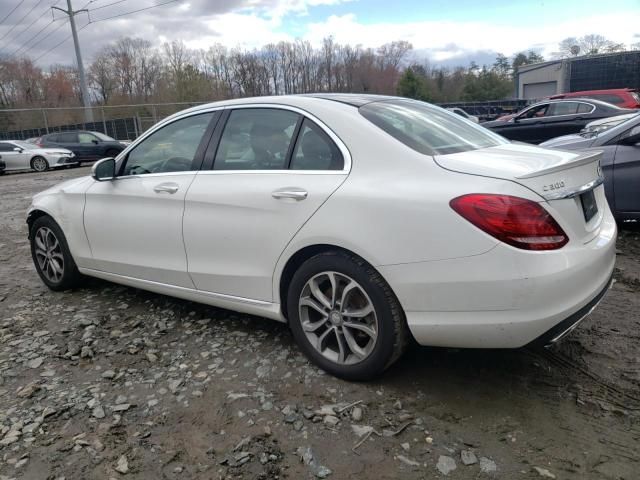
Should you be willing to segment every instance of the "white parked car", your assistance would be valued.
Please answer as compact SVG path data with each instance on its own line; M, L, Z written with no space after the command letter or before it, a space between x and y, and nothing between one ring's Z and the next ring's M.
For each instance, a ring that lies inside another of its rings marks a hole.
M195 107L169 117L144 134L117 157L95 163L90 177L70 180L35 196L28 213L32 255L41 280L54 291L74 287L84 274L151 291L287 322L302 350L321 368L346 379L365 379L380 373L400 356L412 335L421 345L489 348L518 347L534 342L555 342L593 309L609 287L615 259L616 226L604 196L598 153L581 154L514 144L443 109L414 100L366 95L306 95L238 99Z
M74 153L69 150L61 148L41 148L36 145L27 142L15 140L9 141L0 141L0 157L4 162L6 166L4 171L27 170L31 169L40 172L53 168L75 166L79 164L75 157Z
M451 107L453 108L448 108L446 109L454 113L475 123L479 123L479 118L476 116L468 114L466 111L461 108L457 107Z
M630 119L635 117L640 114L640 113L632 113L630 114L626 114L610 117L603 118L590 122L582 129L580 133L592 133L601 132L607 130L616 126Z

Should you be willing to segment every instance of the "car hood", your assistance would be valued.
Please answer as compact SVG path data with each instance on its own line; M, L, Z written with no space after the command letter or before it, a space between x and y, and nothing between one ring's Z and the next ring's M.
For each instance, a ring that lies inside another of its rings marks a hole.
M33 198L34 200L39 197L53 194L64 193L67 189L74 188L75 191L78 188L82 188L83 184L86 184L86 189L95 181L89 176L85 176L65 181L58 184L34 195Z
M571 135L567 135L554 138L540 144L541 147L550 148L568 149L570 150L587 148L592 146L597 136L584 137L578 134L573 134Z

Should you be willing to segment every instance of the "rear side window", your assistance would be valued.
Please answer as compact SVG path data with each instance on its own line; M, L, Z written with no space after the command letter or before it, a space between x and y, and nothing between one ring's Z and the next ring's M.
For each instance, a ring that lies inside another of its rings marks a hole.
M77 143L77 134L73 133L61 133L63 134L59 134L58 133L56 142L59 143Z
M312 122L307 119L305 119L302 125L291 161L290 169L295 170L342 170L344 167L344 160L342 154L338 148L325 132Z
M85 144L89 144L95 142L93 141L97 141L97 139L94 135L87 133L78 133L78 139L79 143Z
M232 111L225 126L215 157L213 170L281 170L287 168L287 157L294 132L300 116L293 112L285 110L265 108L247 108Z
M555 103L550 105L550 112L546 115L549 116L572 115L577 113L580 103L576 102L563 102L559 103Z
M465 121L455 114L423 102L408 100L393 100L369 103L359 108L360 113L368 120L405 145L421 153L429 155L441 155L457 153L500 145L508 143L505 139L485 128Z

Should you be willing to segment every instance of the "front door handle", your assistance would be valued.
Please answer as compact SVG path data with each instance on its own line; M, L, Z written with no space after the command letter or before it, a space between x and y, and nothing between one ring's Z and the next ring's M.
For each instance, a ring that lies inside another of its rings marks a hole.
M308 195L307 191L303 189L295 187L286 187L288 188L279 189L272 192L272 197L276 199L293 199L298 201L306 199Z
M174 194L178 191L179 187L179 185L175 183L163 183L158 185L157 185L153 188L154 192L159 193L163 193Z

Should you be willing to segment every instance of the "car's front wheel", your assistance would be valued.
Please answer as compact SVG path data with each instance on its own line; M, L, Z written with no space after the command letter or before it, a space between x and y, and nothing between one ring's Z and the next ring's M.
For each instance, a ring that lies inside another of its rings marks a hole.
M389 286L376 270L359 257L340 251L331 251L319 254L307 260L294 275L290 284L287 299L289 323L294 336L303 351L314 363L335 376L349 380L366 380L378 375L400 357L409 342L409 333L401 306Z
M43 157L39 156L35 156L31 161L31 168L37 172L43 172L49 169L49 164L47 160Z
M76 287L81 277L73 258L70 253L66 239L62 231L55 221L50 216L43 216L38 218L33 222L30 232L31 253L37 271L41 279L51 290L60 291Z

